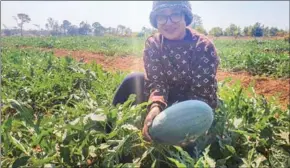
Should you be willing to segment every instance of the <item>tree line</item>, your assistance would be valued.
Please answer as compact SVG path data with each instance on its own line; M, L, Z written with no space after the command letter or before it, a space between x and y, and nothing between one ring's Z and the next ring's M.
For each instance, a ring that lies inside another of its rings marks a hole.
M277 27L271 27L265 26L258 22L257 22L253 25L245 26L247 27L242 28L232 23L227 28L223 29L220 27L215 27L211 28L208 32L204 29L203 24L201 17L195 14L194 15L193 22L191 26L196 30L201 33L217 37L224 36L235 36L233 37L243 36L260 37L267 36L265 37L274 36L284 36L290 32L282 29L278 29Z
M106 35L121 36L132 36L133 34L139 37L147 36L157 31L156 29L144 27L139 31L141 32L133 33L130 28L120 24L116 28L112 27L105 27L98 22L95 22L91 24L83 21L77 25L73 25L69 20L64 20L60 23L52 18L48 18L45 25L45 29L40 28L40 25L32 24L37 28L34 30L24 31L23 28L24 24L27 24L31 22L31 18L27 14L23 13L18 13L17 17L13 16L16 22L16 26L12 28L12 29L3 24L4 28L1 33L6 36L17 35L23 36L23 31L27 34L38 36L45 36L49 35L54 36L72 36L83 35L102 36ZM199 32L204 34L213 36L217 37L224 36L235 36L233 37L245 36L260 37L267 36L265 37L274 36L284 36L290 32L276 27L271 27L265 26L258 22L253 25L245 26L247 27L242 28L234 24L230 24L227 28L223 29L220 27L213 27L207 32L204 28L202 19L199 15L195 14L193 16L193 21L190 26Z
M28 34L35 35L40 35L63 36L67 36L86 35L90 35L101 36L105 34L109 34L119 36L130 36L132 35L132 31L130 28L123 25L118 25L116 28L112 27L107 27L107 28L103 26L98 22L93 22L95 23L90 24L84 21L80 22L79 25L73 25L70 21L66 20L64 20L60 23L52 18L51 17L47 19L47 23L45 25L45 29L40 28L40 25L34 24L33 24L36 28L36 30L23 30L23 25L31 22L31 17L30 19L29 15L22 13L18 13L16 18L15 16L12 17L16 20L17 26L13 27L12 29L3 24L4 29L2 31L4 35L9 36L14 35L18 35L23 36L24 31Z

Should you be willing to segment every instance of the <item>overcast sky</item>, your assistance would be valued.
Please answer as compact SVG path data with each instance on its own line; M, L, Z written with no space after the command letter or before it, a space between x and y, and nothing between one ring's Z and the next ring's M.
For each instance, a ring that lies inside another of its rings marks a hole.
M101 23L104 27L115 27L119 24L129 27L134 31L140 31L143 26L150 27L149 18L149 14L152 7L152 1L91 1L82 2L78 1L43 1L39 2L35 1L6 1L1 3L1 29L4 23L9 29L17 25L13 17L20 13L25 13L29 15L31 19L30 23L24 25L24 29L34 29L33 24L38 24L44 29L48 18L50 17L61 22L66 19L70 21L73 24L78 25L82 21L86 21L91 24L96 21ZM260 22L266 26L272 26L284 29L289 29L289 1L237 1L233 2L227 1L191 1L193 13L198 14L202 18L205 29L208 30L215 26L218 26L223 28L227 27L232 23L242 27L252 25L256 22Z

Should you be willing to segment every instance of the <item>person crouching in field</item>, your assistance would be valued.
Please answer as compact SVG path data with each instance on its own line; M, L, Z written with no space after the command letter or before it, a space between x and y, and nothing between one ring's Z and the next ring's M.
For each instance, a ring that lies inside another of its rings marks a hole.
M148 133L148 128L151 124L153 119L161 112L175 103L187 100L198 100L206 102L214 110L217 106L217 84L216 75L218 66L220 61L213 43L205 36L188 27L192 23L193 17L191 10L191 4L187 1L155 1L153 4L153 9L150 14L150 22L152 26L158 29L158 33L151 36L146 40L143 58L144 62L145 74L141 73L133 73L127 76L119 87L113 100L113 104L124 103L128 98L130 94L136 94L136 104L148 101L151 102L148 109L148 113L144 122L144 126L142 131L145 139L151 142L151 138Z

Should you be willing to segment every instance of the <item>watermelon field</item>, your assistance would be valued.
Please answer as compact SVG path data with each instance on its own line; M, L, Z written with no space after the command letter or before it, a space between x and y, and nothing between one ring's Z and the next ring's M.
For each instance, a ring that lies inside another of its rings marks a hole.
M69 54L57 55L55 50L78 51L84 51L100 55L106 58L114 59L130 57L142 59L142 52L144 45L145 38L99 37L6 37L1 39L1 158L1 167L95 167L99 168L108 167L128 168L143 167L157 168L166 165L170 167L240 167L261 167L286 168L290 167L290 142L289 125L290 107L288 101L278 102L279 98L275 95L269 97L259 93L251 86L245 87L240 80L219 79L219 85L218 96L222 101L215 112L215 124L208 132L214 137L213 141L206 141L206 135L197 139L194 157L190 157L188 153L180 147L147 142L143 139L141 131L146 113L146 103L133 105L134 95L125 103L116 107L112 105L113 96L118 86L130 70L109 71L99 61L84 61L76 59ZM258 39L239 40L229 39L218 39L214 41L221 59L219 71L234 73L243 71L253 76L289 83L289 43L282 40ZM108 131L108 122L112 123L111 131ZM279 90L285 94L288 90Z

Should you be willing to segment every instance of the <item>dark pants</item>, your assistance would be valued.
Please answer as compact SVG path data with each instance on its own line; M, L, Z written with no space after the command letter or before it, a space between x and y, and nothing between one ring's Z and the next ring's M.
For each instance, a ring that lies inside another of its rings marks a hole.
M134 104L139 104L144 102L147 101L148 98L149 97L144 94L144 74L142 73L132 73L125 78L118 88L115 94L113 101L113 105L115 106L119 103L122 104L127 101L129 97L131 94L135 94L136 96L136 102L135 100Z
M133 104L139 104L148 101L149 95L145 95L144 78L144 74L142 73L132 73L125 78L118 88L115 94L113 101L113 105L115 106L119 103L121 104L125 102L129 97L132 93L136 95L136 100ZM184 97L178 96L180 91L179 89L174 89L174 88L169 90L169 92L167 101L167 105L169 106L176 102L184 101L187 99Z

